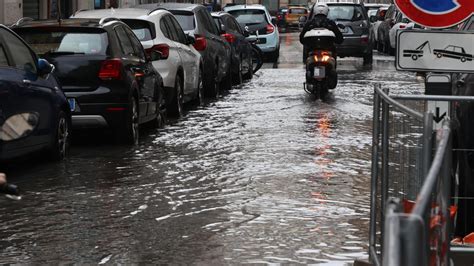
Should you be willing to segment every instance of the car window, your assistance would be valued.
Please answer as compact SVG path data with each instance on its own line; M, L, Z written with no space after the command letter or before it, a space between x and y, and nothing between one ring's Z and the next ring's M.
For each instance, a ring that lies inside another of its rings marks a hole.
M98 55L106 55L108 46L108 40L107 33L102 30L100 31L96 31L87 29L67 28L43 28L39 30L32 28L19 28L15 30L30 46L35 52L41 56L48 53L62 53L66 52L71 53Z
M238 33L243 34L243 32L240 26L235 19L231 18L229 18L228 21L232 24L233 24L237 32L240 32Z
M123 19L121 20L129 26L140 41L149 41L155 38L157 36L153 36L152 32L152 28L155 25L151 22L146 21L142 20L128 19Z
M213 33L211 34L219 35L219 32L217 26L214 22L211 15L210 16L209 12L202 10L198 11L201 13L203 19L204 25L204 26L208 32Z
M126 28L124 28L124 29L128 35L129 38L132 44L133 48L135 52L135 55L144 60L146 59L143 47L142 45L136 36L130 29Z
M6 54L5 50L2 44L0 44L0 67L9 66L9 65Z
M164 22L166 27L168 28L170 39L174 41L179 42L179 40L177 30L171 20L171 16L168 15L164 17Z
M167 25L167 21L164 19L167 17L163 17L160 21L160 28L163 33L164 36L169 39L172 39L171 35L170 35L168 26Z
M230 14L234 16L239 24L244 25L250 25L255 24L253 25L259 24L266 23L266 17L265 12L264 10L250 9L247 9L243 10L235 10L229 11Z
M13 58L11 63L17 68L32 73L36 73L36 59L33 55L31 51L20 39L10 32L4 29L0 29L0 36L3 38L4 44L10 52Z
M179 42L185 44L187 43L187 39L185 34L178 21L172 16L170 16L170 20L176 30L176 32L178 39Z
M222 25L221 19L218 17L213 17L213 19L216 24L218 28L218 30L222 32L221 23Z
M228 29L234 32L236 32L239 30L236 27L236 26L230 18L226 18L225 20L225 24Z
M123 27L124 26L119 26L115 28L115 31L119 40L120 45L122 49L123 54L126 55L134 55L135 52L131 42L126 33Z
M360 6L346 5L332 5L330 6L329 7L329 11L328 18L332 20L347 21L359 21L364 19L362 8Z
M184 31L194 30L195 29L195 25L194 14L192 13L187 14L179 13L173 13L175 17L179 23L181 27Z

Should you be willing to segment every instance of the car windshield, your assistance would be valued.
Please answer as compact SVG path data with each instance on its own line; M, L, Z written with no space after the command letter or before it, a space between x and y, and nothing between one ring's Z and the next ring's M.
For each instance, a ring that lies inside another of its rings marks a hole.
M292 14L304 14L308 13L306 11L306 9L300 8L291 8L293 9L289 9L289 13Z
M184 31L194 30L195 29L195 25L194 16L191 12L190 14L174 14L177 20Z
M330 5L329 7L329 11L328 18L335 21L339 20L340 21L359 21L364 19L363 13L361 8L359 6L347 5Z
M66 28L60 30L38 29L31 29L26 30L18 29L16 31L31 47L37 54L42 55L49 53L74 54L106 55L108 44L107 33L103 32L81 32L73 31L71 32Z
M125 19L121 20L124 21L132 30L140 41L149 41L153 39L151 28L153 25L154 27L153 23L141 20Z
M370 10L368 11L368 15L369 17L376 16L377 12L377 10L375 9Z
M244 25L259 24L266 23L266 17L265 12L264 10L250 9L246 9L244 10L234 10L227 12L229 13L235 17L239 24Z

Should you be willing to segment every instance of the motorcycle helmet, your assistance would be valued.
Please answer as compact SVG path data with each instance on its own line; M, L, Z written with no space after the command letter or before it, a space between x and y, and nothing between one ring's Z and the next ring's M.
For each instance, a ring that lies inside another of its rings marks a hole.
M327 4L321 3L319 3L315 5L314 10L314 15L318 15L319 14L327 16L329 12L329 8Z

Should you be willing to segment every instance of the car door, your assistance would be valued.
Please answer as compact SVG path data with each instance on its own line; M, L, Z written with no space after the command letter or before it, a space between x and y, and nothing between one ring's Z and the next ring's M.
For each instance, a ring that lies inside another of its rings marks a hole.
M131 76L130 84L129 85L133 87L135 83L138 91L139 111L140 118L147 114L147 101L146 96L142 90L142 87L136 76L138 70L140 70L141 64L140 59L136 56L134 48L128 35L123 25L119 25L114 28L116 34L121 48L122 55L121 59L126 73L128 73L127 76Z
M147 104L147 110L146 115L151 116L156 114L156 106L155 102L158 97L157 93L158 93L156 85L156 74L152 65L150 61L146 57L144 49L138 38L136 36L128 27L124 27L125 30L132 44L133 48L135 52L135 56L138 63L135 69L135 74L137 78L137 81L141 87L144 99Z
M0 110L2 120L19 113L37 113L39 116L39 124L36 129L34 134L20 142L16 148L22 148L27 149L38 145L47 144L51 142L57 115L55 99L54 95L59 92L59 88L54 86L55 84L49 82L43 77L38 74L37 61L37 57L27 45L18 37L4 28L0 27Z
M217 54L219 65L218 74L221 80L227 73L229 69L230 61L230 46L226 42L220 35L217 26L213 20L209 12L202 9L200 11L205 22L204 26L207 32L208 39L212 44L213 51Z
M243 72L245 73L247 72L249 67L250 67L251 49L250 45L246 39L242 30L240 26L235 19L230 15L226 16L224 16L228 30L232 34L235 36L236 48L237 46L238 53L241 59L242 63Z
M199 59L197 55L193 50L193 48L187 43L187 39L185 34L178 22L173 16L169 16L170 23L172 26L177 38L176 43L179 48L179 53L183 63L183 67L185 71L185 94L194 94L198 86L199 72Z

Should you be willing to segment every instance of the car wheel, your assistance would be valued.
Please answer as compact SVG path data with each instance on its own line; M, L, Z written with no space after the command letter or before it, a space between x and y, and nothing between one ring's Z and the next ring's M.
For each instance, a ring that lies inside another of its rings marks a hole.
M232 87L232 76L231 69L229 69L226 76L223 79L220 84L222 89L226 90L230 90Z
M234 73L236 74L231 76L235 77L232 79L233 84L235 85L239 85L241 84L243 79L242 76L242 59L240 59L239 62L237 69L237 73Z
M52 160L57 161L63 160L67 155L69 150L70 138L70 126L66 116L64 112L61 110L58 116L58 120L56 125L54 137L50 151Z
M175 84L173 93L169 95L170 97L168 101L169 103L168 107L168 111L169 115L175 118L179 118L182 116L183 108L183 102L184 98L182 85L183 83L182 79L180 75L177 75L175 79Z
M418 56L416 55L412 55L411 59L412 57L412 60L416 61L418 58Z
M379 33L378 37L377 46L377 51L379 52L383 52L383 41Z
M371 51L364 55L363 58L363 64L366 65L371 65L373 62L373 54L372 49Z
M243 79L247 80L251 80L253 77L253 60L250 58L249 57L248 67L249 65L247 73L243 75Z
M125 125L117 130L117 135L119 143L130 145L134 145L138 144L139 134L139 115L137 99L134 95L130 100L128 111L127 110Z
M202 73L202 69L200 66L199 70L198 79L198 85L195 100L194 98L194 103L199 106L204 104L204 95L203 80Z
M461 59L461 62L466 62L466 58L465 57L461 57L460 61Z
M276 50L270 53L270 60L273 62L278 62L279 54L279 46Z
M217 98L219 94L219 88L218 84L217 75L210 75L207 77L206 78L204 74L203 76L205 77L203 81L204 81L203 86L204 84L204 92L206 97L213 99ZM216 72L213 73L217 73L218 67L217 62L215 66Z

